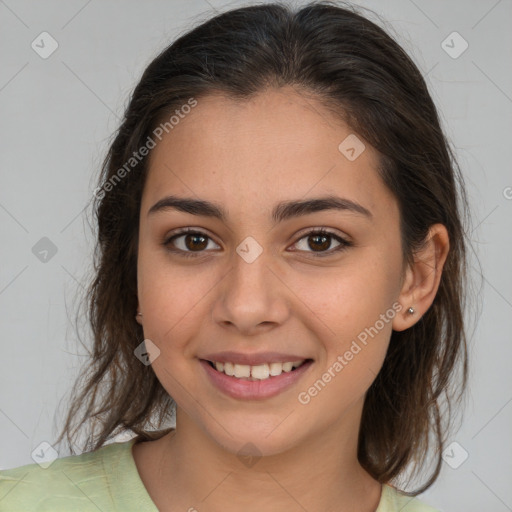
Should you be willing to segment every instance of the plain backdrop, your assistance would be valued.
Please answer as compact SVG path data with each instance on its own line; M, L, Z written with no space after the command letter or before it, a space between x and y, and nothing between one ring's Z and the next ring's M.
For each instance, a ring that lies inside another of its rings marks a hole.
M101 162L132 90L152 58L172 40L216 12L249 3L217 0L131 1L95 0L50 1L0 0L0 215L1 237L0 282L0 313L2 329L0 368L0 469L34 462L30 453L44 441L52 445L60 419L54 417L60 401L69 391L84 357L73 327L77 293L85 286L92 259L93 240L86 212ZM512 0L386 0L355 3L376 11L423 72L466 180L473 216L471 238L482 267L472 258L472 273L480 286L481 314L468 310L467 317L478 322L470 339L471 377L466 409L460 430L453 435L450 456L456 463L444 463L440 478L421 498L443 511L499 512L512 511L512 337L512 239L512 71L509 58L512 53Z

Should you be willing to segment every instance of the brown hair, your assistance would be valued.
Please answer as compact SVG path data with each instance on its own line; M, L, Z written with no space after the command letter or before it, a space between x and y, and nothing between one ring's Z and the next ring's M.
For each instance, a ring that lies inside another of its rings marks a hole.
M191 100L217 92L242 100L271 87L289 85L323 103L380 152L380 171L383 181L395 195L399 206L404 262L411 262L432 224L443 223L449 232L450 248L437 294L431 307L413 327L401 332L393 332L382 369L367 392L360 429L358 456L360 463L378 482L385 483L402 475L410 463L421 470L433 442L435 449L435 466L425 484L409 495L415 495L431 486L440 472L442 451L450 424L453 400L460 402L467 383L467 345L463 318L466 294L466 246L463 222L467 206L462 175L440 125L439 117L422 75L403 49L381 28L349 6L342 8L332 2L313 2L296 10L284 5L268 4L235 9L219 14L178 38L149 64L134 91L121 124L104 162L93 206L98 228L94 270L96 274L87 292L88 313L94 339L90 361L73 387L73 398L59 443L66 434L72 454L72 439L87 420L95 420L100 433L91 428L84 450L98 449L117 432L132 431L144 440L160 438L170 429L158 430L176 405L151 370L134 357L134 351L143 339L142 327L136 322L138 229L141 197L147 171L147 156L125 166L153 135L157 124ZM149 429L153 416L157 415L157 429ZM442 414L442 403L448 404L448 414ZM72 434L72 422L80 419Z

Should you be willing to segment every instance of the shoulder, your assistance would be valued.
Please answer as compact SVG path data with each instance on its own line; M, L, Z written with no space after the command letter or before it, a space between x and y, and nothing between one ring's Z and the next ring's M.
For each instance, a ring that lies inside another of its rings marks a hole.
M390 485L383 484L381 500L379 506L375 512L440 512L439 510L432 507L415 497L408 496Z
M142 499L147 499L136 471L131 453L132 440L122 443L113 443L83 454L69 456L55 460L46 468L37 464L31 464L11 469L0 471L0 511L8 510L12 512L24 510L50 511L54 512L63 511L115 510L119 505L119 496L128 488L142 495ZM135 502L141 500L135 497Z

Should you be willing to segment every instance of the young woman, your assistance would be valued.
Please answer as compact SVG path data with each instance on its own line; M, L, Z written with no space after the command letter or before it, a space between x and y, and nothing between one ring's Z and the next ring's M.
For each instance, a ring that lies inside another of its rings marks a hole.
M352 8L319 1L297 9L271 4L234 9L212 18L175 41L149 65L135 89L118 132L110 148L95 195L98 226L97 273L89 291L90 320L94 336L93 357L80 382L59 442L66 436L71 450L78 429L90 420L90 436L82 454L0 472L0 510L291 511L421 512L434 510L415 497L437 479L450 418L441 407L461 398L468 376L463 307L465 295L466 245L462 220L465 203L463 182L421 73L396 42L380 28ZM417 490L405 494L399 479L425 474L431 453L435 462ZM130 441L105 444L121 431L136 434Z

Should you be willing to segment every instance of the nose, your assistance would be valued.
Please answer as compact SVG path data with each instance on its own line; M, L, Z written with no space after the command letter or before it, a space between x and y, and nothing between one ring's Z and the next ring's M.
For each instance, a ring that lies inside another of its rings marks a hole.
M279 275L279 271L272 262L272 256L266 251L258 251L253 243L249 241L245 244L241 244L233 255L230 269L225 276L217 290L212 312L213 320L225 328L231 329L248 336L257 334L282 324L290 314L290 291Z

